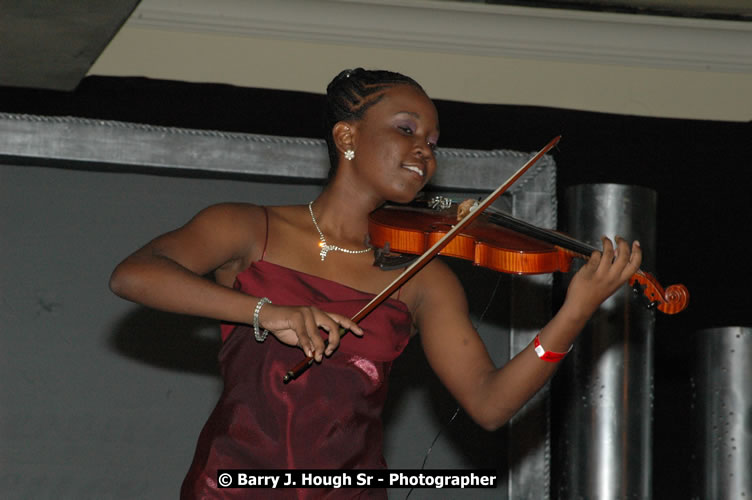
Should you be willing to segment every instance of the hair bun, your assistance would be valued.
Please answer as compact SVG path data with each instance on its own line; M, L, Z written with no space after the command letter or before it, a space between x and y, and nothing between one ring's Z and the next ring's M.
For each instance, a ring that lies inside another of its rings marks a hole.
M329 93L333 87L335 87L342 82L349 80L351 76L358 76L355 74L366 72L363 68L360 67L352 69L346 69L342 71L331 81L327 87L327 93Z

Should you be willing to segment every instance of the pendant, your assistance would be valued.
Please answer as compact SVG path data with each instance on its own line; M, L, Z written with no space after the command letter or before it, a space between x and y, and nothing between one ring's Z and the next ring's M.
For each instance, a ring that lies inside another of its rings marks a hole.
M320 253L321 261L324 261L327 255L328 251L335 249L327 244L321 244L321 249Z

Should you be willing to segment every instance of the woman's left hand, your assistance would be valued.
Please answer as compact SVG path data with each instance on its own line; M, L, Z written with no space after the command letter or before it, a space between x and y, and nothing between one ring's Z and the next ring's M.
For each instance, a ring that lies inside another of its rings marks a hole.
M588 318L597 310L601 303L607 299L634 275L640 268L642 257L641 247L638 241L634 241L630 247L626 240L620 237L616 237L616 248L609 238L602 236L603 252L594 251L588 261L573 277L568 289L565 304L569 307L575 306L578 314Z

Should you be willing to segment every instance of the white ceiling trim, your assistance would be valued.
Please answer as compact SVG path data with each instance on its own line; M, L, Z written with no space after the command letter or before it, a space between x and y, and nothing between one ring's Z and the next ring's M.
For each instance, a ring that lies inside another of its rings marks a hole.
M752 73L752 23L729 21L590 12L423 0L219 0L143 0L128 22L132 26L184 31L304 41L502 57L509 57L712 71Z

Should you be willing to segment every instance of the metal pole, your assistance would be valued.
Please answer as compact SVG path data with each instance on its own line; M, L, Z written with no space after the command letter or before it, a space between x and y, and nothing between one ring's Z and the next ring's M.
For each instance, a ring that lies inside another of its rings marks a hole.
M695 480L693 498L721 500L752 498L752 327L726 327L702 330L697 333L697 355L693 373L694 389L692 410L695 444L692 476Z
M554 380L552 388L552 492L555 499L650 499L652 494L651 444L654 314L625 286L602 305L585 328ZM600 248L600 237L618 235L630 241L636 239L641 242L644 256L642 269L652 270L655 251L655 230L656 196L654 191L641 187L610 184L575 185L565 192L564 231L579 240ZM556 289L562 298L571 277L568 273Z

